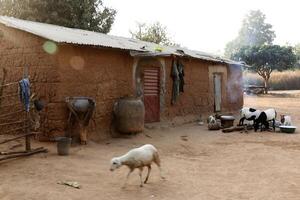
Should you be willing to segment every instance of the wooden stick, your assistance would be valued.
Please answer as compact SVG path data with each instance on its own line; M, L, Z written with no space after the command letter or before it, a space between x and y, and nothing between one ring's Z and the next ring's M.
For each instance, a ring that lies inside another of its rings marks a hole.
M19 84L19 82L13 82L9 83L0 85L0 87L2 87L14 85Z
M11 151L13 152L8 152L2 151L4 152L0 152L0 155L9 155L16 154L27 153L27 151L13 151L15 152Z
M23 153L12 155L6 156L2 158L0 158L0 161L11 159L21 157L29 156L37 153L41 153L43 152L47 153L48 151L48 150L43 148L41 149L37 149L29 151L30 152Z
M11 115L16 114L23 112L24 112L24 110L20 110L18 111L9 113L2 115L0 115L0 118L6 117Z
M16 121L18 122L14 122L4 123L0 124L0 126L3 126L17 124L24 123L24 121Z
M17 154L26 153L29 151L11 151L9 152L0 152L0 155L10 155ZM43 149L43 147L39 147L39 148L34 149L34 151L38 150Z
M31 143L30 139L31 140L30 130L31 124L30 126L29 110L26 113L25 111L25 116L24 116L25 118L24 127L27 127L25 128L25 132L27 135L26 134L25 138L26 151L31 151ZM23 78L28 78L29 80L29 68L30 67L26 66L24 68L23 74ZM30 107L29 108L30 110Z
M7 72L6 68L1 69L3 70L3 78L1 84L2 85L4 84L6 78ZM4 95L3 94L3 91L4 87L2 86L1 85L0 90L0 96ZM2 102L1 98L0 101L0 107L2 103Z
M21 138L31 135L35 135L32 133L28 133L30 134L25 134L12 138L1 141L0 144L2 144L16 140L20 138Z
M20 128L13 129L0 133L0 135L3 135L14 131L21 130L25 129L27 127L18 127Z
M19 144L14 145L8 148L11 150L14 149L18 147L21 147L23 145L19 143Z
M3 108L12 106L16 106L20 105L21 107L21 102L19 103L7 104L0 107Z
M12 94L10 95L0 96L0 98L12 97L20 95L18 94Z
M223 129L222 132L225 133L236 131L240 131L245 129L244 128L243 126L239 127L232 127Z

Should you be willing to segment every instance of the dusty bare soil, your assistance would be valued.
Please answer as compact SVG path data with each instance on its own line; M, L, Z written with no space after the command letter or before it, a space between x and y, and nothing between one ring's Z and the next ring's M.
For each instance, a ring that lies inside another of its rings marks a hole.
M42 154L6 162L0 164L0 200L83 200L116 199L120 200L145 199L189 199L205 200L216 199L246 199L265 200L300 199L300 134L286 134L269 132L257 133L251 132L247 134L238 132L225 134L218 131L210 132L206 130L206 126L200 126L196 124L191 124L174 128L163 127L145 131L145 133L128 139L112 139L99 144L90 142L87 146L72 147L70 156L62 157L56 155L55 145L43 143L34 144L46 146L51 151L47 154ZM109 171L109 161L114 156L122 154L132 148L146 143L152 143L159 149L164 173L167 179L162 181L159 177L158 170L154 165L149 182L143 188L139 188L139 179L137 171L132 174L126 189L120 189L125 178L127 171L126 166L113 173ZM286 113L291 115L296 125L300 125L300 98L285 98L270 96L266 97L245 97L245 105L259 108L274 107L281 113ZM81 190L66 186L56 183L64 180L78 181L82 186Z

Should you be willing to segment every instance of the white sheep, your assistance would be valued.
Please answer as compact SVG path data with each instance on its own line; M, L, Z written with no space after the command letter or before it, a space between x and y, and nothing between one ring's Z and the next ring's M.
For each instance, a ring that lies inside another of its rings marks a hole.
M240 114L241 118L239 122L239 125L244 125L244 120L255 122L253 121L258 118L261 112L262 111L252 108L244 107L240 110ZM247 125L251 123L246 123Z
M160 171L160 175L163 180L165 178L162 176L160 160L157 149L152 145L151 144L147 144L138 148L134 148L124 155L119 157L116 157L112 158L111 163L110 171L114 171L115 169L119 168L123 165L125 165L129 168L129 172L124 183L123 188L125 187L129 177L132 172L137 168L139 169L139 174L141 183L140 184L141 188L143 186L142 175L143 168L146 166L148 170L147 176L144 182L145 183L147 183L150 174L152 161L153 162L158 166L158 167Z
M291 126L292 124L291 116L285 115L280 115L281 117L281 124L285 126Z

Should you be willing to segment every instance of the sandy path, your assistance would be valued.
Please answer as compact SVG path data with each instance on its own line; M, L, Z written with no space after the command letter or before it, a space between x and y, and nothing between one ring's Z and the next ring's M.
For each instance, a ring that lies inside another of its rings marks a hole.
M165 128L145 131L151 138L141 134L130 139L115 139L103 142L99 144L91 143L85 147L78 146L71 149L71 155L67 157L57 157L54 144L41 144L51 149L47 155L36 155L26 159L20 159L0 164L0 200L51 200L116 199L120 200L141 199L172 199L176 200L189 199L202 199L206 200L215 199L247 199L263 200L300 199L300 134L285 134L265 132L244 134L238 133L225 134L218 132L209 132L205 128L192 123L185 126L174 128ZM139 181L137 171L132 174L126 189L120 189L127 172L125 167L113 173L109 171L109 161L112 156L121 154L133 147L138 146L145 143L153 143L159 150L161 155L163 168L167 179L166 181L160 180L157 169L154 165L149 183L142 188L138 187ZM244 100L246 105L263 108L270 107L270 103L281 112L289 113L295 118L296 124L300 125L299 115L300 107L300 99L266 98L256 98L248 97ZM70 187L56 184L60 180L72 180L77 181L82 185L82 189L74 189ZM182 135L187 136L187 141L180 140Z

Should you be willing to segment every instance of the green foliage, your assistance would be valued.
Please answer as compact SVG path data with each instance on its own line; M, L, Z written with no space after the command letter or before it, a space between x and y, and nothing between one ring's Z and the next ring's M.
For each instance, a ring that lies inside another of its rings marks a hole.
M271 73L275 70L281 71L294 68L296 61L296 55L294 54L293 47L289 47L276 45L264 45L260 46L245 46L240 49L237 53L232 56L236 60L243 61L247 64L251 66L249 70L257 72L265 81L265 86L268 87L268 82L270 78Z
M104 6L102 0L0 0L0 15L5 15L23 19L28 20L59 25L68 27L72 28L76 28L88 30L105 33L108 33L110 30L115 18L116 12L115 10Z
M132 38L138 39L143 41L152 42L158 44L173 46L179 46L179 45L172 42L167 32L167 27L158 22L155 22L155 23L147 25L144 23L137 23L137 30L133 31L129 31L132 36Z
M250 11L250 13L244 18L243 23L238 35L238 37L233 40L226 45L225 52L225 56L232 59L232 55L239 51L239 49L243 47L244 46L255 46L268 45L272 44L273 41L275 37L275 33L272 29L272 25L265 22L266 16L260 10L256 10L254 11Z
M295 44L295 49L294 49L297 59L296 67L300 68L300 43L296 45Z

